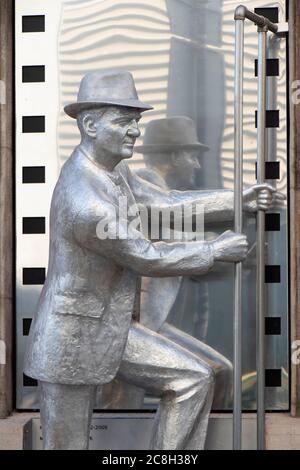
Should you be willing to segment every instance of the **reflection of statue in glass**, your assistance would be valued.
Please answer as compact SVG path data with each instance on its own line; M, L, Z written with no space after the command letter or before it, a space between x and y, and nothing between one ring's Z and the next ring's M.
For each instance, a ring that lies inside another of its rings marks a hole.
M245 258L247 253L246 236L228 231L210 242L197 241L166 243L162 241L152 242L144 237L135 217L125 217L119 205L120 197L126 198L130 207L135 207L137 202L147 208L177 207L181 204L202 202L206 217L233 218L233 191L166 191L132 174L124 160L132 156L134 143L139 134L138 122L142 112L150 108L139 101L131 74L123 71L90 72L82 79L77 102L65 107L67 114L76 119L81 133L81 141L63 167L53 194L50 217L50 246L48 272L31 328L24 372L39 381L41 392L41 417L45 449L84 449L88 447L89 427L97 386L110 382L115 376L161 398L154 425L151 449L203 449L213 391L214 375L210 364L166 337L142 325L134 317L139 276L164 277L187 275L199 275L208 271L216 261L236 262ZM245 191L244 204L247 209L256 211L258 207L268 207L273 198L267 186L256 186Z
M179 116L149 122L145 132L144 145L136 150L143 152L146 168L137 172L140 176L166 189L184 190L199 189L197 182L202 168L210 163L206 158L207 147L198 141L196 128L193 120L187 117ZM173 295L169 296L168 302L172 320L181 327L189 323L190 328L193 332L192 336L186 335L173 327L168 323L162 323L162 320L167 318L167 312L161 314L159 330L165 334L178 337L179 344L183 341L187 348L191 340L191 350L207 358L215 372L215 382L213 408L217 410L230 407L232 398L232 364L227 358L202 342L195 340L194 335L199 339L205 339L207 334L209 311L207 284L203 277L180 277L177 289L173 288ZM144 278L142 288L143 308L141 312L141 322L147 326L152 327L149 318L154 310L153 299L159 297L158 290L163 288L158 279ZM162 282L169 282L165 278ZM171 282L174 286L174 277ZM170 304L173 296L174 302ZM188 320L183 319L189 316Z
M201 165L202 157L209 148L198 141L195 125L192 119L184 116L177 116L168 118L154 120L149 122L146 127L143 145L135 148L136 151L143 153L147 168L139 170L139 175L152 182L167 189L171 188L179 190L195 189L197 184L197 178Z
M213 408L219 410L230 407L232 395L232 364L228 359L206 344L176 328L166 321L179 293L183 294L185 287L197 297L189 300L192 305L194 300L202 302L198 307L198 318L191 319L201 324L201 336L204 337L208 319L207 291L205 283L199 284L201 277L191 279L184 277L157 278L143 277L141 288L141 301L140 322L152 330L160 333L196 354L210 365L214 369L215 380ZM195 189L197 175L201 167L201 161L207 147L198 141L194 122L189 118L180 116L150 121L146 127L143 146L135 147L137 151L143 153L146 165L145 169L138 170L137 174L144 179L167 191L171 189L180 190ZM114 379L113 382L104 388L102 397L105 406L114 409L142 408L145 391ZM184 302L182 314L189 317L193 313L187 310L189 302ZM190 288L189 282L195 286L194 290Z

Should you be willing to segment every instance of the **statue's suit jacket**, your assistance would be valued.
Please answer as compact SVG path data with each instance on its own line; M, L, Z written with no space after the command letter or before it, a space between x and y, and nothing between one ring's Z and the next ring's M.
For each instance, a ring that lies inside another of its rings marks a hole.
M213 250L211 244L204 242L151 243L137 228L130 229L128 237L124 236L127 220L118 208L119 197L126 195L130 206L143 199L144 192L150 193L154 204L164 203L179 204L181 192L175 192L170 196L140 182L130 172L125 162L119 163L113 172L104 171L78 147L63 167L54 191L51 204L49 262L46 280L41 293L37 310L32 323L25 362L25 374L39 380L65 384L98 384L110 382L115 376L121 362L132 318L136 293L137 282L140 276L175 276L187 274L201 274L210 269L213 263ZM114 218L117 214L120 237L113 236ZM107 231L107 238L99 238L99 222Z

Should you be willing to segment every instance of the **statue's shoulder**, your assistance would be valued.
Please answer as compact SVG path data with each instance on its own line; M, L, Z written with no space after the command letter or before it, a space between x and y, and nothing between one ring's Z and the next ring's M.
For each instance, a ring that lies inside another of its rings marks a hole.
M142 168L135 171L135 173L141 178L163 189L168 189L167 185L165 181L162 176L159 175L159 173L152 169L148 168Z
M77 189L76 193L80 195L80 189L86 193L90 190L93 191L96 187L98 191L105 188L110 185L110 181L105 175L105 171L101 169L93 162L86 157L79 149L75 149L69 158L63 166L60 175L61 184L67 185L71 187L75 186Z
M104 171L100 169L79 152L75 150L62 167L52 198L52 205L57 210L62 210L66 209L74 213L79 213L83 211L95 211L95 208L103 206L108 202L114 202L115 197L113 189L113 185L107 177Z

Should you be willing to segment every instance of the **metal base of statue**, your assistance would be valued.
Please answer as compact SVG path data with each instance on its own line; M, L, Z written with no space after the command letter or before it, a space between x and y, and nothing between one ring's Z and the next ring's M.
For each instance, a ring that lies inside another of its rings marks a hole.
M100 413L94 414L92 419L89 446L89 450L144 450L149 448L149 446L154 419L154 414L142 412L134 413ZM232 449L232 418L230 414L227 415L210 417L209 422L205 447L205 450L228 450ZM41 450L43 447L43 438L39 418L34 418L27 423L24 430L24 450ZM255 450L256 446L256 423L255 418L248 415L243 420L243 450Z

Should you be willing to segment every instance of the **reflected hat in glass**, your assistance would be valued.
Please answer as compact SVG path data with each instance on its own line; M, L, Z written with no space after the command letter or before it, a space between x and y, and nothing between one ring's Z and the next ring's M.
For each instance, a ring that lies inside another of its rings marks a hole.
M135 86L133 77L130 72L119 70L111 70L109 71L94 71L88 73L82 78L77 98L77 102L69 104L64 107L64 111L72 118L76 118L78 113L83 110L94 109L102 105L115 105L133 108L137 108L142 111L153 109L152 107L144 103L139 100Z
M153 120L148 123L145 130L143 145L134 147L136 152L143 153L155 153L176 150L185 148L192 149L200 149L207 150L210 148L198 141L197 133L194 121L190 118L185 116L177 116L168 118Z

